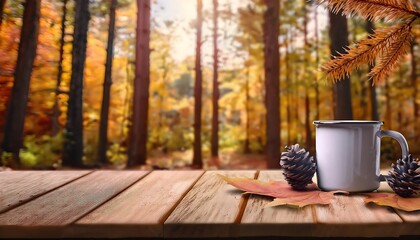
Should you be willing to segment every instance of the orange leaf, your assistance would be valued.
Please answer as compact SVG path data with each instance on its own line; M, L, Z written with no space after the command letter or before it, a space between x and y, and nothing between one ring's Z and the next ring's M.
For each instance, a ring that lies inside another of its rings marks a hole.
M308 205L319 204L329 204L331 199L336 192L325 192L321 191L317 188L316 184L312 184L308 186L307 190L303 191L296 191L291 188L286 182L281 182L275 181L263 182L258 180L245 178L231 178L221 175L220 175L224 180L235 187L248 193L268 196L275 197L274 201L268 204L267 206L273 206L284 205L294 207L303 207ZM346 193L345 191L340 193Z
M299 192L293 190L287 183L274 181L265 182L258 180L246 178L230 178L222 175L218 175L231 185L235 187L248 193L256 194L274 197L286 197L299 195Z
M282 198L276 198L266 206L274 206L285 205L293 207L303 207L309 205L319 204L324 205L330 204L330 201L334 194L334 192L323 192L319 190L311 190L313 191L308 191L298 192L301 194L298 196Z
M401 197L394 193L385 193L382 192L378 193L370 193L364 194L368 196L364 201L366 203L372 202L378 205L385 206L389 206L398 209L406 211L415 211L420 210L420 197L413 197L405 198Z

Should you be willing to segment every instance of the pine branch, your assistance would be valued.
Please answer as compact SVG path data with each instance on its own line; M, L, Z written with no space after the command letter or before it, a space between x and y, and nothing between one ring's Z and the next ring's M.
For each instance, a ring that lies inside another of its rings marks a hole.
M334 79L334 80L341 79L346 76L350 75L351 71L357 68L366 63L372 64L375 59L378 55L400 38L401 34L405 31L406 25L398 25L382 30L376 30L375 34L371 35L367 38L361 41L355 46L349 49L346 54L341 54L337 57L323 64L322 68L326 74L327 78Z
M403 56L407 53L410 43L412 37L411 30L411 24L405 24L402 33L399 35L398 39L389 46L381 57L378 64L376 65L368 75L372 79L377 83L381 81L391 73L398 65Z
M415 17L420 18L420 12L415 10L413 3L409 0L316 0L320 4L325 3L328 8L329 9L336 14L342 11L342 14L348 16L353 16L357 14L366 19L370 21L375 21L381 19L385 19L389 21L393 21L397 20L410 18Z

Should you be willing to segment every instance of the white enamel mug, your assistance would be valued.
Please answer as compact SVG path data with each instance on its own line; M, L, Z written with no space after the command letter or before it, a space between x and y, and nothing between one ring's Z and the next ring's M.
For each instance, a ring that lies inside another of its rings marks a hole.
M391 137L398 141L402 149L402 157L407 156L409 150L407 142L403 135L399 132L387 130L380 130L384 122L378 121L336 120L313 121L316 127L316 147L317 175L318 185L320 189L328 191L339 190L354 192L364 192L376 190L379 187L381 179L380 174L380 145L382 137Z

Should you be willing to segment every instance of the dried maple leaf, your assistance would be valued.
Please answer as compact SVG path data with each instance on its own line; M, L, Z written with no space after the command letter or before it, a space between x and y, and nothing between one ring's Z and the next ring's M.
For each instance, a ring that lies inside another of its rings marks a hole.
M284 205L292 207L303 207L309 205L320 204L324 205L329 204L331 199L336 192L323 192L318 189L316 184L309 185L305 191L296 191L291 188L286 182L282 182L274 181L265 182L258 180L246 178L230 178L222 175L218 175L222 178L227 182L233 186L248 193L274 197L275 199L270 203L266 206L273 206Z
M378 192L380 193L368 193L366 194L368 197L364 199L365 204L366 203L370 203L370 202L383 206L387 206L406 211L416 211L420 210L420 197L413 197L405 198L401 197L394 193L384 193Z

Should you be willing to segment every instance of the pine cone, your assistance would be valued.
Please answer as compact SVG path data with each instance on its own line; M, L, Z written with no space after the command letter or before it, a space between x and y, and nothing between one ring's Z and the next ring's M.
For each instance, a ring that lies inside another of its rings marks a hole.
M402 197L408 197L412 195L417 193L420 189L420 164L418 159L414 160L411 154L409 154L408 157L404 157L403 159L398 159L396 164L392 164L392 168L389 172L387 176L385 176L386 181L396 194Z
M285 177L287 182L291 185L293 189L298 190L303 190L306 186L308 184L312 183L312 178L316 170L316 163L313 157L303 148L301 149L298 144L290 146L290 147L286 146L287 152L282 152L281 155L280 164L283 170L283 174Z

